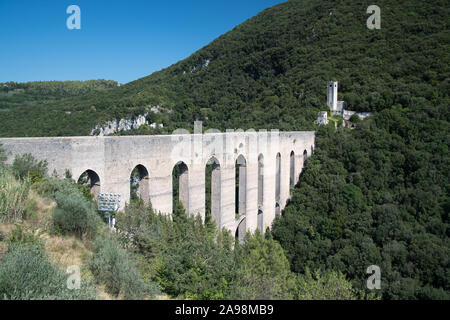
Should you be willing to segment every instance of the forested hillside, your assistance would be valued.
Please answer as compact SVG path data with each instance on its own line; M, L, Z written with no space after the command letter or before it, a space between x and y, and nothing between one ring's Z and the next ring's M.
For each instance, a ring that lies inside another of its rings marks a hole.
M168 132L179 127L192 127L192 120L204 120L207 127L224 128L247 128L312 129L317 112L325 107L326 82L332 79L339 80L340 98L347 101L350 109L379 111L396 104L409 105L414 97L422 97L436 103L443 93L450 91L449 62L448 2L444 0L424 1L415 0L399 1L388 0L377 2L382 11L382 30L368 30L366 25L368 1L338 1L294 0L269 8L220 37L188 58L166 69L107 92L95 92L54 102L20 106L9 111L2 110L0 136L32 136L87 135L98 122L142 113L147 106L159 105L173 109L172 113L158 116L163 123Z
M85 95L90 92L99 92L110 88L114 88L119 86L118 82L110 80L89 80L87 81L39 81L22 83L12 82L0 83L0 112L6 113L7 112L14 114L17 107L28 107L32 108L42 104L61 100L66 98Z
M277 128L281 130L318 130L315 154L307 163L289 204L274 225L273 236L282 245L292 269L297 275L320 269L327 273L341 271L357 289L365 289L368 265L380 265L383 286L380 293L384 299L450 299L449 161L450 47L450 7L447 0L409 1L381 0L376 3L381 9L381 30L368 30L366 25L368 1L292 0L265 10L217 39L188 58L168 68L120 87L54 101L18 105L8 110L0 110L0 136L31 136L86 135L99 122L143 113L149 107L157 105L173 111L149 115L150 122L163 122L166 133L181 127L191 129L193 120L203 120L206 128ZM374 112L375 116L359 123L355 130L331 126L318 128L313 123L319 110L326 110L326 83L330 80L339 80L339 100L348 101L349 109ZM148 134L155 133L149 127L131 133ZM169 286L167 290L181 293Z
M418 100L414 106L414 111L400 107L382 111L375 119L366 120L355 130L341 128L337 132L330 126L322 128L318 131L315 154L308 163L281 218L275 221L273 231L275 239L279 240L287 255L295 272L303 274L307 268L340 271L353 281L353 286L365 289L368 276L366 272L368 265L378 265L381 269L381 292L384 299L450 299L450 242L449 215L450 209L449 186L450 159L449 146L448 99L435 107L425 100Z

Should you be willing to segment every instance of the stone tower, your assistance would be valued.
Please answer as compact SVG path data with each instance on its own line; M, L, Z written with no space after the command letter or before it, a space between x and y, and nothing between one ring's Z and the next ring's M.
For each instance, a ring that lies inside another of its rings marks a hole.
M331 111L331 112L338 111L338 100L337 102L338 94L338 82L336 81L329 81L327 87L327 104L329 107Z

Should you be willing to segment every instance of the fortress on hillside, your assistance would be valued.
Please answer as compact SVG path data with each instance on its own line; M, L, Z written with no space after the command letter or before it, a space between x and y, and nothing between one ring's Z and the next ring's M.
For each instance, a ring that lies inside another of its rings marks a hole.
M345 101L338 101L338 81L330 81L327 85L327 104L330 110L332 116L339 116L343 117L346 121L350 120L351 116L355 114L362 120L369 116L372 116L373 114L369 112L358 112L350 110L346 110L347 105ZM328 124L328 114L325 110L318 113L318 118L316 123L320 125L324 125Z

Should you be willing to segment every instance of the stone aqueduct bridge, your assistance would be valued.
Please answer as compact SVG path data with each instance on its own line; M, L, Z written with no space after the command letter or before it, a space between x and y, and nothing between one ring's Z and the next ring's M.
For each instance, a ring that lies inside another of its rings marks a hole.
M211 213L220 228L224 227L239 235L245 234L245 230L253 231L257 229L263 230L270 226L275 217L284 207L290 195L290 188L298 181L305 159L312 154L315 143L315 132L246 132L142 136L68 137L40 138L0 138L0 142L8 153L10 162L17 155L31 153L35 158L47 160L50 174L55 172L63 178L67 168L71 173L73 178L78 179L84 172L88 173L94 193L103 192L121 193L122 198L121 209L130 199L130 175L136 167L139 173L139 193L144 201L150 201L155 211L168 214L172 212L172 193L173 170L176 165L180 167L179 188L179 198L189 214L200 214L204 219L205 213L205 169L207 164L212 164L211 183ZM239 187L236 193L236 166L239 166L238 173ZM239 205L234 205L238 198Z

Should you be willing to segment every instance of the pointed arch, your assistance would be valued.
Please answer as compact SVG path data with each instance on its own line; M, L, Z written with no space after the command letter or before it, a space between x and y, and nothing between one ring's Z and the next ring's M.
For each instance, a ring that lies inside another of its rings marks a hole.
M188 166L182 161L178 161L175 165L172 170L172 196L173 208L175 208L176 202L179 201L183 206L187 213L189 210L189 173Z
M277 202L276 201L275 208L275 215L278 216L281 214L281 208L279 203Z
M290 156L290 186L291 188L295 186L296 181L295 176L295 155L294 151L291 151Z
M281 196L281 154L279 153L277 153L276 158L276 169L275 192L275 200L276 202L280 202Z
M305 163L308 156L307 150L305 149L303 153L303 168L305 167Z
M205 211L206 219L204 220L213 219L219 228L221 228L221 168L220 163L216 157L212 156L207 162L205 168L205 205L206 213Z
M264 222L264 215L263 211L264 205L264 157L261 153L258 157L258 202L257 223L257 227L260 231L261 233L263 232Z
M141 199L146 204L150 203L149 177L149 174L147 168L141 164L139 164L131 171L130 176L130 201Z
M236 222L237 226L235 232L235 239L240 241L238 242L242 243L243 242L246 235L246 218L245 216L241 216Z
M239 217L236 219L240 220L235 236L239 241L243 241L246 233L246 220L247 192L247 162L244 156L242 154L237 157L235 164L235 212Z
M235 207L236 207L235 213L242 215L246 213L246 199L247 193L246 195L247 179L247 161L243 155L239 155L235 162L236 174L235 172L236 186L235 199L236 199L235 203L236 203Z
M85 171L78 177L77 184L85 186L89 188L91 193L94 197L94 199L97 199L98 195L99 194L101 189L100 179L99 175L93 170L89 169Z
M257 226L258 230L262 233L264 233L264 219L263 210L259 209L258 211L257 220Z
M260 154L258 158L258 207L263 207L264 199L264 158L263 154Z

